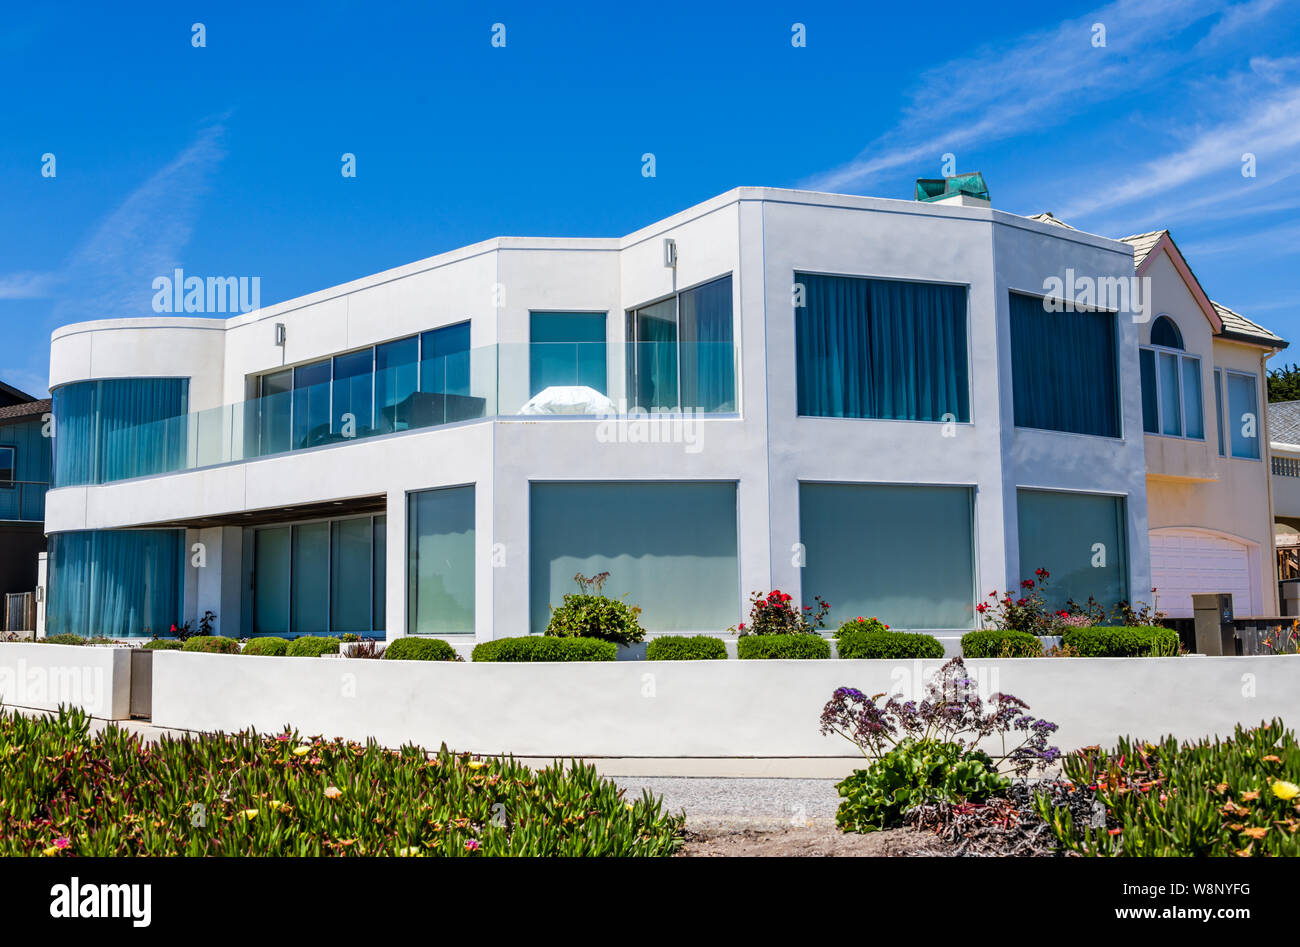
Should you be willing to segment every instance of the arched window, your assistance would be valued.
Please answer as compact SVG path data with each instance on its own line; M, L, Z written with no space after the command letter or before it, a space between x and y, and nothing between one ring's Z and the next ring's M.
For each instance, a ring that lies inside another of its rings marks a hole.
M1184 349L1183 339L1177 326L1169 316L1161 315L1154 322L1151 329L1151 344L1180 350Z

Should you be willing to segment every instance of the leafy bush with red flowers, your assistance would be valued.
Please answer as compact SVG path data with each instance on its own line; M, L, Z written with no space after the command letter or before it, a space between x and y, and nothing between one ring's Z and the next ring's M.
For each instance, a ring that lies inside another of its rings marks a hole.
M1000 593L996 590L990 592L986 600L977 604L975 608L984 627L998 630L1019 631L1035 635L1052 635L1059 619L1047 606L1044 593L1051 574L1044 568L1035 569L1035 579L1023 579L1017 591Z
M868 632L877 633L890 631L890 626L882 622L877 618L873 616L869 618L858 617L841 625L833 636L837 640L850 633L859 632Z
M729 630L737 632L741 636L784 634L815 634L825 626L825 620L830 608L829 602L815 596L816 608L807 605L800 609L791 604L792 596L777 589L765 595L756 591L751 595L749 621L740 623L737 627Z

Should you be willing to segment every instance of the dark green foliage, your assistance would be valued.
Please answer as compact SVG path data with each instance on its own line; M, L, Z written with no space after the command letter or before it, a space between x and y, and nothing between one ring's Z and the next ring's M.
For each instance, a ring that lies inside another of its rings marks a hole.
M539 636L520 637L495 639L476 645L472 653L472 662L561 662L584 661L615 661L618 647L612 642L589 638L562 638Z
M1063 644L1081 657L1097 657L1178 656L1180 648L1179 636L1174 630L1157 626L1127 627L1094 626L1068 629L1063 633Z
M1237 725L1233 738L1180 742L1171 736L1155 744L1124 738L1111 753L1091 746L1062 758L1063 775L1075 785L1095 787L1096 800L1105 808L1105 825L1078 823L1067 807L1054 806L1044 794L1036 798L1038 812L1066 850L1085 855L1152 857L1300 856L1300 785L1300 744L1280 719L1248 729Z
M962 636L961 642L963 656L967 658L992 658L1037 657L1043 656L1044 652L1040 638L1027 632L1012 630L982 630L968 633Z
M45 643L53 644L74 645L85 645L85 639L78 635L70 633L63 633L49 636L41 640Z
M286 655L290 642L286 639L279 637L269 636L253 638L245 643L242 653L246 655L279 656Z
M914 807L933 802L980 802L1005 791L1010 785L1010 780L998 774L987 754L954 743L904 740L864 770L858 770L836 785L841 800L836 817L837 824L845 831L866 832L902 825L904 812Z
M235 639L218 636L193 636L185 641L182 650L188 652L220 653L227 654L237 654L240 650L240 643Z
M1267 397L1268 403L1274 403L1300 400L1300 367L1293 364L1268 370L1267 386L1268 390Z
M684 817L665 813L658 799L646 793L632 800L590 765L557 763L537 771L511 759L479 759L407 745L396 751L377 745L284 734L189 734L148 743L111 723L92 736L86 713L64 710L58 718L0 715L0 856L100 857L149 856L669 856L680 846Z
M846 634L856 632L886 632L891 630L889 626L873 616L869 618L860 617L842 624L832 637L838 639Z
M382 657L387 660L454 661L462 660L450 643L440 639L411 637L403 637L395 640L387 645Z
M710 660L727 658L726 646L719 638L705 635L697 636L668 636L655 638L647 645L646 660Z
M884 631L856 631L841 629L838 639L838 656L842 659L894 659L941 658L945 655L943 645L932 635Z
M325 654L339 654L340 644L339 639L334 637L304 636L290 641L286 652L287 656L302 657L318 657Z
M149 641L142 646L144 650L181 650L183 647L183 642L175 639L155 639Z
M828 659L831 655L830 643L817 634L794 633L796 634L757 634L739 638L737 642L738 659Z

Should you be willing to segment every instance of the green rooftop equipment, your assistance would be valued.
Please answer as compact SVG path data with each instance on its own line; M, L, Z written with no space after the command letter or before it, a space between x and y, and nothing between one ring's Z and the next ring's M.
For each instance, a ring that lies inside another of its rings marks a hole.
M931 202L961 194L990 202L989 192L981 172L975 172L946 177L941 179L916 179L915 196L916 201Z

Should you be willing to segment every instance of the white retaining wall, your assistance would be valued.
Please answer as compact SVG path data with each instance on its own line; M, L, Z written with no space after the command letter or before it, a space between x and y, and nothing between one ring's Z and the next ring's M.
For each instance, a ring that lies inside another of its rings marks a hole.
M819 734L819 713L837 686L853 686L870 695L897 687L909 696L942 662L831 660L488 664L215 655L159 651L153 664L153 722L155 726L206 731L254 728L275 733L288 723L304 734L375 740L388 747L413 742L433 749L443 742L456 751L543 757L846 757L855 753L847 741ZM1230 734L1236 722L1252 724L1278 716L1295 727L1300 694L1300 656L1244 658L1049 658L969 660L966 666L985 693L1004 691L1027 701L1035 714L1060 724L1055 743L1064 751L1092 744L1111 744L1119 735L1196 737Z
M48 644L0 643L0 704L42 710L57 710L60 704L76 706L97 717L111 719L128 719L130 701L131 651L125 648Z

